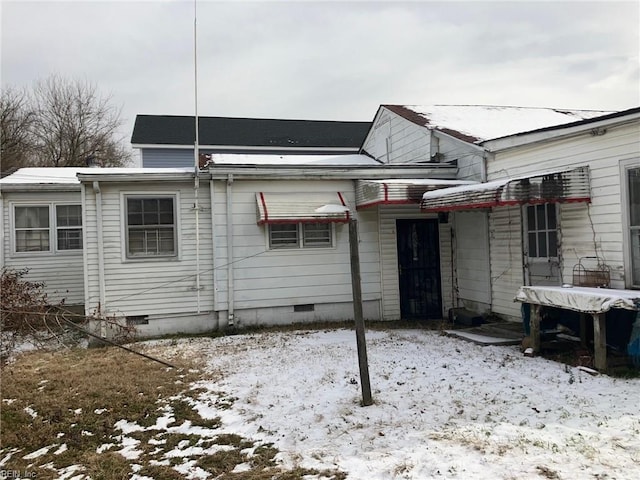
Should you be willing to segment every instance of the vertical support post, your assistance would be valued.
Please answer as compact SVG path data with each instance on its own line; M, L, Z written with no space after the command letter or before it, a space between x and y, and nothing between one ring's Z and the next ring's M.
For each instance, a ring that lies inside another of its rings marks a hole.
M587 335L587 314L581 311L580 316L580 335L581 347L586 348L588 344Z
M530 323L530 329L531 347L534 353L539 353L541 346L540 330L541 314L541 306L536 304L531 304Z
M597 370L602 372L606 372L607 366L606 334L606 328L605 313L600 313L598 314L593 314L594 342L594 365Z
M354 315L358 355L361 388L362 392L362 405L366 406L373 405L368 367L362 300L360 267L358 237L357 224L357 220L351 218L349 221L349 237L351 264L351 271Z

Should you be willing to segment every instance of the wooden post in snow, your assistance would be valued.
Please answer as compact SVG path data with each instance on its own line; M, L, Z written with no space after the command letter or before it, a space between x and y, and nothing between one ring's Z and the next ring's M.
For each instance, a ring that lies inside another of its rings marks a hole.
M349 237L351 264L351 272L354 314L359 365L362 396L362 406L368 406L373 404L368 367L362 301L361 282L359 252L357 224L357 220L351 218L349 221Z

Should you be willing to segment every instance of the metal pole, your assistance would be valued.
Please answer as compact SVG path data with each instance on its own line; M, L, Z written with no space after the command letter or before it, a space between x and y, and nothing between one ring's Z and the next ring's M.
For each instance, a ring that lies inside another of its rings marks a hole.
M349 237L351 264L351 271L354 314L359 366L362 395L362 406L368 406L373 404L368 367L368 363L366 347L365 330L362 301L361 282L359 252L357 226L357 220L352 218L349 221Z

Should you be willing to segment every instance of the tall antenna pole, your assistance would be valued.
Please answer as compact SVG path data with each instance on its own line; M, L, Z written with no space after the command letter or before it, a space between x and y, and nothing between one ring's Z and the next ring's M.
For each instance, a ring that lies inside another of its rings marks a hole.
M195 172L197 173L199 169L199 130L198 107L198 91L197 48L197 0L194 0L194 29L193 27L194 36L193 40L194 46L193 50L194 52L194 107L195 129L194 152L194 162Z

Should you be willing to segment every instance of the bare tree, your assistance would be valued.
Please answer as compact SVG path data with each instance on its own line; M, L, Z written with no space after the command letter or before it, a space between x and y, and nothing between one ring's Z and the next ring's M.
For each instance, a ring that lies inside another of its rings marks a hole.
M35 117L27 91L9 87L2 90L0 97L0 168L2 172L9 172L23 166L28 166L31 161L32 154L31 131Z
M112 97L99 94L96 85L87 81L69 79L55 75L36 82L31 92L11 88L3 89L0 106L2 145L1 156L2 172L25 166L51 166L55 167L84 166L87 158L91 155L104 166L125 166L132 156L119 129L122 124L119 109L112 105Z
M95 84L81 80L70 80L54 75L36 83L33 92L36 116L33 128L34 147L39 159L38 164L58 167L69 166L84 166L87 157L94 156L105 166L122 166L128 162L130 154L120 145L122 140L118 137L121 124L120 111L111 104L111 97L100 95Z

